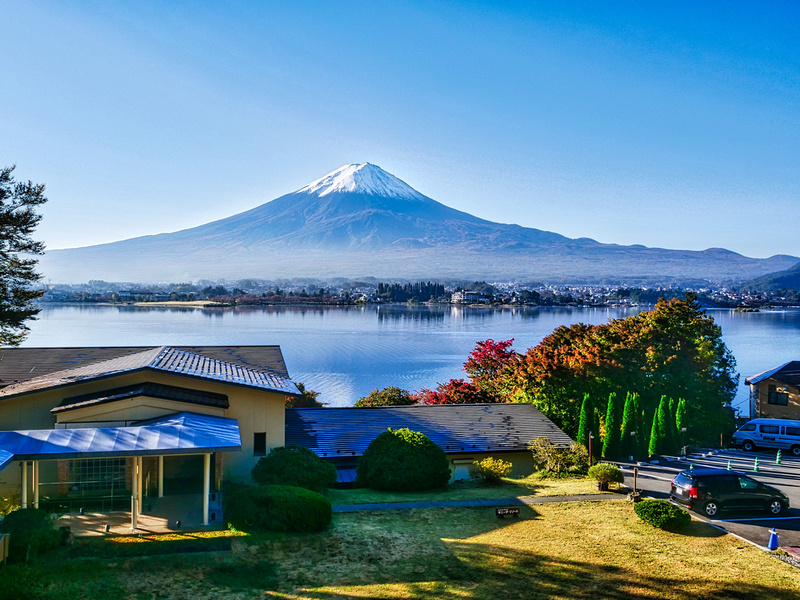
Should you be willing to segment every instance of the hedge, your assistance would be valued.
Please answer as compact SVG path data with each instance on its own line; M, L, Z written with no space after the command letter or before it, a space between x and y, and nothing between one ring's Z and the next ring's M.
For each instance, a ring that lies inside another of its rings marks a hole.
M226 499L224 508L227 522L236 529L246 532L270 531L289 532L312 532L324 530L331 523L332 511L330 501L323 495L304 488L280 485L267 485L242 488Z
M321 492L335 484L337 476L336 469L333 465L319 458L314 452L303 446L286 446L272 449L268 455L261 458L251 471L252 478L258 485L284 485L304 488L315 491Z
M424 434L406 428L397 430L390 429L380 434L371 442L359 461L356 482L356 486L388 491L416 491L434 489L443 487L449 482L450 476L449 462L443 450Z
M634 509L637 515L644 521L656 527L666 530L674 531L682 529L688 526L691 522L691 517L688 512L664 500L652 499L647 499L634 504Z

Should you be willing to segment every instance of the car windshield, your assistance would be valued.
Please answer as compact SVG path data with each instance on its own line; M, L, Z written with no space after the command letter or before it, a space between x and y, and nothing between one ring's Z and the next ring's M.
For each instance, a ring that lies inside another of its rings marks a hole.
M683 487L691 487L692 479L684 473L680 473L674 478L673 482L676 486Z

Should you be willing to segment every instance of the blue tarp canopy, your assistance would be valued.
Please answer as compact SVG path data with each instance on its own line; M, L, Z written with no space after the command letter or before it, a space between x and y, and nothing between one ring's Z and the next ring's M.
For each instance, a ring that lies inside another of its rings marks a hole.
M165 417L141 422L136 425L127 427L60 429L17 431L0 431L0 470L13 460L50 460L57 459L207 453L211 452L241 450L241 443L238 422L234 419L183 412Z

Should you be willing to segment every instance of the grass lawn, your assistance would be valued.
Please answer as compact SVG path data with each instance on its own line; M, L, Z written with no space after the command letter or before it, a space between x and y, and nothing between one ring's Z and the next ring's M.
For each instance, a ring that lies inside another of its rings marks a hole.
M0 598L100 599L107 600L260 598L281 599L399 598L501 600L509 599L592 598L630 599L659 598L695 600L741 598L756 600L800 598L800 573L794 568L737 539L697 521L683 534L663 532L641 522L626 501L543 504L522 508L521 519L498 520L488 508L440 508L336 514L331 529L321 534L253 536L233 538L231 551L102 560L55 557L31 567L10 566L0 570Z
M341 505L391 502L430 501L488 499L499 499L530 496L554 496L596 494L595 481L586 477L548 478L535 474L528 477L515 479L505 477L501 486L487 486L477 481L461 481L453 483L440 490L417 492L381 492L365 488L347 489L333 489L328 491L328 496L332 504Z

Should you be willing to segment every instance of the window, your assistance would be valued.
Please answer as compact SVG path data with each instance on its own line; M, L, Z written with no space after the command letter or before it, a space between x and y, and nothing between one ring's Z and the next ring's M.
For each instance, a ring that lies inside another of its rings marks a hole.
M760 430L762 434L778 434L780 430L780 427L776 425L768 425L760 424Z
M784 405L784 406L788 404L788 393L784 387L779 390L776 385L768 385L768 403L776 405Z
M785 431L786 435L792 436L796 436L800 437L800 428L796 427L786 427Z
M266 455L266 432L254 432L253 452L254 456L262 456Z
M70 460L71 476L71 484L73 491L92 492L104 492L118 490L124 491L126 484L126 459L122 458L107 459Z
M741 428L741 431L755 431L756 429L756 424L750 423L748 423Z
M753 490L758 489L759 485L756 481L749 478L739 477L739 482L741 489L746 490Z

